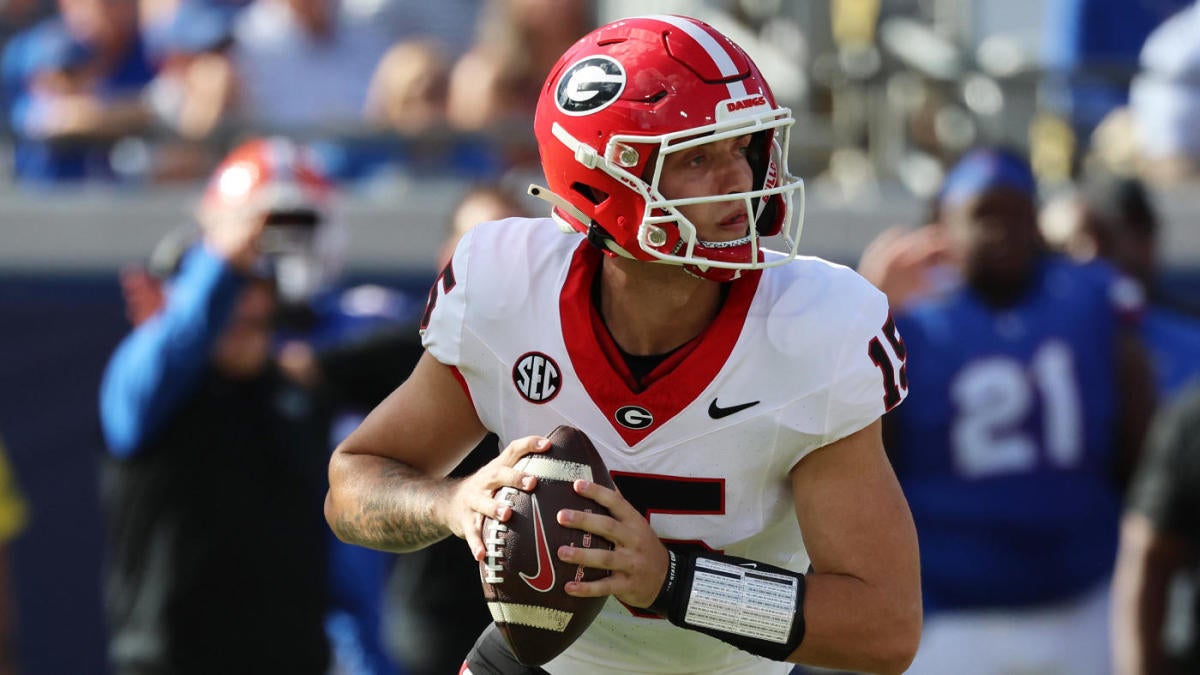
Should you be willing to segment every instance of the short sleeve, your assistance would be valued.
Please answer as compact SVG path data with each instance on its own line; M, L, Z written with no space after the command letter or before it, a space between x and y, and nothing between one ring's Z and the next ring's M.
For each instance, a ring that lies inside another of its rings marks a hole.
M435 281L429 292L426 309L422 317L420 331L423 347L443 365L458 367L462 357L462 340L469 296L468 288L472 244L475 240L474 231L469 231L460 240L451 259Z
M872 292L864 298L856 318L849 326L841 341L829 393L824 428L824 444L832 443L865 427L901 403L908 393L906 360L907 351L882 293Z

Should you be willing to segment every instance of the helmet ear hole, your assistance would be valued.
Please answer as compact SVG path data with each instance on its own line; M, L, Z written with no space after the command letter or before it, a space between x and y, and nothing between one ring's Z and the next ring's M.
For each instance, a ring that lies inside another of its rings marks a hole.
M576 182L571 185L573 191L581 195L591 203L598 206L609 198L609 194L606 192L580 182Z
M756 189L763 188L770 159L769 145L772 131L760 131L752 134L747 151L747 159L752 168L754 185Z

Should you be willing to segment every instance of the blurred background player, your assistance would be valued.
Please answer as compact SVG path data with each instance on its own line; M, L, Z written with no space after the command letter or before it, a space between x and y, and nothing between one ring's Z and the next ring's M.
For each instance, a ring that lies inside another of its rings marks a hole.
M322 489L328 422L309 393L283 376L270 359L278 292L264 267L259 245L266 229L265 213L202 219L202 241L188 249L166 289L164 306L141 324L118 346L107 367L100 394L101 421L109 454L104 466L102 494L108 519L105 596L110 633L109 658L113 672L288 672L324 675L330 661L325 632L327 543L314 498Z
M1094 171L1084 177L1080 189L1046 206L1040 226L1050 242L1079 260L1105 259L1143 286L1149 300L1141 319L1141 335L1151 359L1160 398L1165 401L1200 372L1200 320L1182 300L1168 295L1162 285L1160 275L1158 235L1161 225L1150 194L1139 179Z
M390 391L415 358L415 342L408 337L421 302L377 286L337 288L341 250L346 236L336 210L332 186L323 178L306 148L281 137L249 141L233 151L215 173L198 213L204 239L213 228L230 227L249 221L265 222L257 246L262 253L254 263L274 281L277 303L270 315L268 362L262 366L277 369L289 385L290 414L311 425L328 452L366 410ZM345 545L326 532L328 583L311 590L329 600L324 619L338 673L382 675L397 671L384 650L381 631L383 590L393 557ZM158 315L163 297L161 284L150 274L127 269L122 278L130 318L139 324ZM157 276L172 277L183 260L194 254L194 232L180 229L163 240L150 262Z
M1121 527L1120 549L1115 573L1112 617L1114 670L1118 675L1184 674L1200 672L1200 604L1198 566L1200 559L1200 380L1193 380L1193 385L1157 413L1148 437L1145 451L1131 488Z
M920 292L903 298L896 275L874 275L896 301L896 322L908 351L909 402L885 417L886 444L914 513L921 547L926 626L912 673L976 673L1049 672L1085 674L1107 672L1108 585L1115 548L1121 487L1132 467L1154 395L1132 322L1141 294L1102 262L1082 265L1046 253L1037 229L1035 180L1024 158L1004 150L982 149L970 152L948 174L935 208L939 221L908 237L923 254L904 254L927 263L908 268L925 275L935 262L949 264L960 280L959 285L907 284ZM861 270L890 270L888 259L863 261ZM897 246L873 249L873 255L901 257Z

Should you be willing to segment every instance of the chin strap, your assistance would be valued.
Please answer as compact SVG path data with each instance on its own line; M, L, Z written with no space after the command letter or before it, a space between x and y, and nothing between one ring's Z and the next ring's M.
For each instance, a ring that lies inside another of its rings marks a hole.
M565 212L580 223L587 223L587 239L595 246L600 249L625 258L636 259L633 255L617 244L609 234L597 223L576 207L560 196L546 188L532 183L526 191L532 196L540 199L552 205L551 217L564 233L572 234L577 232L576 228L564 219L559 210Z
M530 184L527 190L528 194L552 205L551 216L563 231L568 234L577 231L572 226L564 221L557 213L555 209L564 211L579 222L594 225L593 221L579 209L563 198L544 187L534 184Z

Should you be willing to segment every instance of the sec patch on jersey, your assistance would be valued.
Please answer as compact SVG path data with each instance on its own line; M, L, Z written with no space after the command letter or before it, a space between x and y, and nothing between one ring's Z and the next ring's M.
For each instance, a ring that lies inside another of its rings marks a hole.
M550 450L521 458L515 467L538 478L535 488L529 492L503 487L496 495L510 503L513 511L506 524L486 517L482 530L487 552L479 567L485 599L497 626L518 660L527 665L543 665L569 647L598 615L607 598L576 598L564 592L564 584L570 580L593 581L609 575L607 570L592 569L561 561L555 552L562 546L612 549L612 544L601 537L557 524L556 514L563 509L609 513L605 508L573 491L573 481L583 479L615 489L611 476L588 436L573 427L559 426L548 435Z

